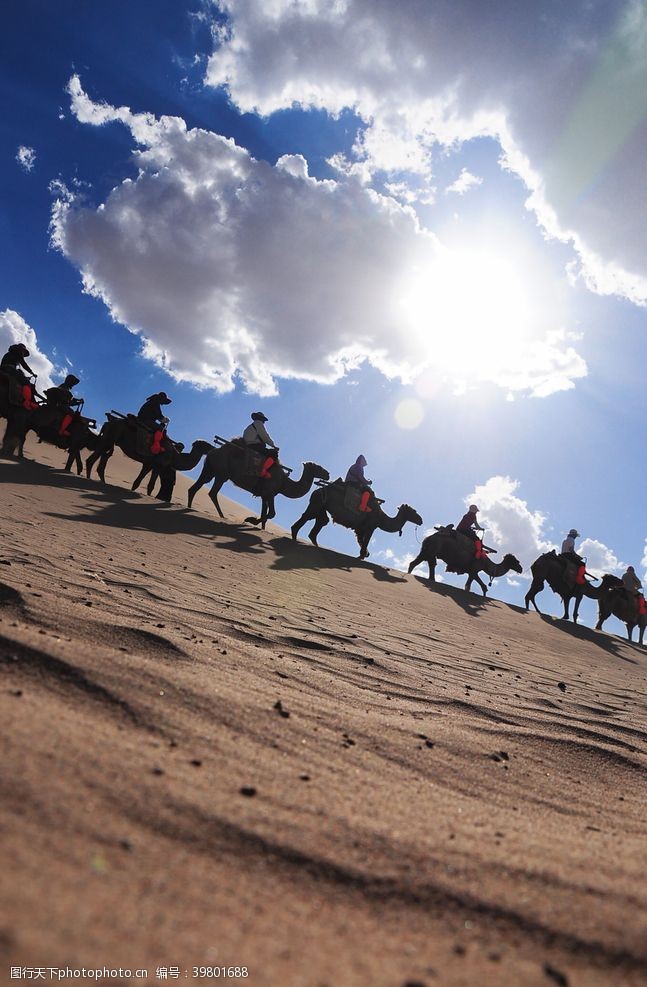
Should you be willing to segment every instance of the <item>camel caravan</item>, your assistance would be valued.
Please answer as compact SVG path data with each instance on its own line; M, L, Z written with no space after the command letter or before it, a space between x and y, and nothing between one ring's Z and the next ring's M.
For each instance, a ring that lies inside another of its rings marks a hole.
M211 484L209 495L220 517L225 518L217 496L227 481L261 499L260 513L245 520L262 528L276 515L275 500L280 495L296 501L310 494L306 508L290 529L295 542L302 527L312 520L307 539L316 547L319 533L331 520L355 533L361 561L369 557L369 543L376 530L400 534L407 523L419 526L424 522L418 511L403 502L394 516L388 515L365 475L366 459L360 455L344 476L331 480L327 468L306 461L298 478L279 459L279 449L265 427L268 419L262 412L254 412L242 435L229 439L216 435L213 442L195 440L188 452L168 435L169 418L161 410L172 401L163 391L148 397L136 415L111 410L98 433L95 419L83 415L84 401L72 392L81 381L72 374L40 395L36 388L36 376L25 360L30 354L23 343L12 344L0 362L0 418L7 422L0 454L23 459L23 447L30 430L42 441L67 451L66 472L83 473L82 452L89 452L84 466L89 479L95 468L100 481L105 484L109 461L116 447L142 468L131 486L135 491L148 476L147 492L170 503L178 471L192 471L202 462L201 473L188 491L188 508L203 485ZM583 597L598 601L598 630L612 614L625 624L630 642L636 627L641 646L647 621L647 607L640 582L630 565L621 578L607 573L599 580L586 573L586 561L575 552L575 539L582 536L572 528L563 542L560 554L553 550L540 556L531 566L532 581L525 598L526 611L532 606L540 614L536 598L546 584L562 599L566 620L573 600L573 622L577 622ZM428 584L434 584L437 561L444 562L447 572L466 575L465 591L469 592L476 581L484 597L496 577L524 571L518 559L508 552L499 563L489 557L497 551L483 543L477 505L472 505L457 525L437 526L423 541L419 553L407 567L410 574L424 561L428 566Z

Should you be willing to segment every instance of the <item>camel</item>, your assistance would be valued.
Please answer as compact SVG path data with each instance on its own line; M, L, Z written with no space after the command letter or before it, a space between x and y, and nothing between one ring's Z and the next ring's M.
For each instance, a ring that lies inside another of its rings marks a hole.
M75 464L78 476L82 473L83 467L81 456L81 450L96 450L100 438L92 428L95 424L94 420L86 418L76 412L67 430L70 434L64 437L58 433L59 420L52 424L42 415L44 408L39 408L22 416L19 423L14 419L7 429L3 450L12 454L17 449L19 458L23 458L23 448L29 431L34 431L40 442L45 442L67 451L68 455L64 469L65 472L70 472Z
M211 444L201 440L195 441L188 453L180 452L173 446L156 456L138 447L138 429L133 418L117 418L109 415L101 430L98 439L98 447L86 460L86 476L91 477L94 465L98 462L97 471L101 482L105 482L105 471L107 463L114 451L115 446L119 447L128 458L145 465L153 465L157 472L161 482L158 499L170 503L175 483L176 470L192 470L204 455L214 449Z
M564 607L563 619L569 620L569 611L571 598L575 601L573 620L577 624L580 605L583 597L595 599L599 598L602 587L594 587L587 580L582 584L575 583L576 568L574 563L567 563L566 567L555 551L551 551L540 556L532 565L531 570L533 577L530 588L525 598L526 611L532 604L537 612L541 613L536 603L535 598L547 582L552 590L561 597Z
M428 562L430 583L435 582L435 569L438 559L446 563L447 570L462 574L468 574L464 589L469 592L473 581L477 582L481 588L484 597L487 593L487 587L477 574L482 571L490 577L490 586L493 579L512 571L520 574L523 570L521 564L514 555L507 553L501 563L494 563L487 554L480 558L475 557L475 544L473 540L450 527L438 527L435 532L424 539L418 556L409 565L408 570L409 574L423 561Z
M621 579L612 575L604 575L598 602L598 621L596 625L596 630L601 630L604 623L612 614L625 624L629 641L632 641L633 628L638 626L639 634L638 643L642 646L645 629L647 625L647 614L639 615L636 601L629 598Z
M361 513L355 510L349 510L345 503L345 485L339 482L321 487L312 493L306 510L291 528L292 539L296 540L300 528L309 520L316 521L308 536L313 545L318 546L317 537L323 527L328 524L330 519L354 531L360 549L359 558L364 559L369 556L368 545L373 534L378 529L389 532L399 532L401 536L403 525L409 521L416 525L422 524L422 518L413 508L405 504L400 506L395 517L388 516L380 506L382 502L372 496L369 501L370 512Z
M309 492L315 479L329 479L329 474L326 469L312 462L303 463L302 473L300 479L292 480L280 464L276 463L270 468L270 479L263 480L246 472L245 450L233 442L228 442L213 450L206 456L201 474L188 491L188 506L191 507L195 496L201 487L214 479L209 495L220 517L225 518L218 500L218 495L223 485L230 480L237 486L261 498L262 503L260 516L246 518L248 522L265 528L266 522L275 516L274 499L279 494L294 499L301 498Z
M74 413L72 421L68 428L69 436L58 435L58 427L61 417L52 420L51 408L41 405L33 410L29 410L9 402L6 378L0 376L0 417L7 418L7 426L1 451L8 456L16 454L22 459L24 446L29 431L34 431L41 442L43 441L68 451L68 458L65 467L65 472L71 472L72 465L76 463L78 475L82 472L81 450L86 449L92 450L96 448L98 437L91 427L95 425L94 420L81 416L79 412Z

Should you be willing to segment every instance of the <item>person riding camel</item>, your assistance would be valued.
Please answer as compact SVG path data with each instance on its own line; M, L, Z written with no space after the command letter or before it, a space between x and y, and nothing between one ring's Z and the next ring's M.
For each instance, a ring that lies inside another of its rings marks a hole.
M26 362L26 358L31 354L24 343L16 343L9 346L8 350L3 356L0 362L0 371L17 378L22 382L27 382L27 378L23 372L24 370L29 377L36 377L35 373Z
M476 504L472 504L456 526L456 532L464 535L475 542L475 554L477 558L481 558L491 550L485 549L477 532L482 532L485 530L479 523L477 517L479 510Z
M148 397L137 413L137 420L143 425L145 429L153 431L153 437L150 450L153 455L157 455L165 450L166 427L169 421L168 417L163 414L161 406L172 403L171 399L162 391Z
M278 461L278 447L266 429L265 424L269 419L261 412L254 412L251 416L252 422L244 429L243 438L246 448L266 454L259 475L263 479L269 479L271 466Z
M25 361L30 354L28 348L22 343L15 343L10 345L0 362L0 372L5 374L9 379L17 382L19 393L16 403L20 404L27 410L33 410L38 406L34 400L34 387L29 378L36 378L36 374ZM10 398L13 404L15 399Z
M574 528L571 528L562 543L560 557L564 561L566 570L568 561L574 563L577 568L575 582L579 585L583 585L585 581L585 560L578 555L575 551L575 539L581 537L580 533Z
M647 606L644 595L642 585L636 574L633 566L629 565L622 577L623 587L629 600L635 602L636 607L640 616L647 614Z
M358 487L362 493L360 500L359 509L362 512L372 512L368 504L371 494L370 486L372 485L372 481L366 478L364 472L367 462L364 456L360 454L357 458L354 464L349 467L345 479L345 484L351 484Z
M49 420L47 424L54 424L58 416L62 411L62 416L58 430L58 434L63 437L70 437L69 429L74 417L70 409L75 408L78 412L79 406L83 405L83 399L75 397L72 393L72 388L81 382L74 374L68 374L62 384L49 388L45 391L46 407L50 412L48 416Z

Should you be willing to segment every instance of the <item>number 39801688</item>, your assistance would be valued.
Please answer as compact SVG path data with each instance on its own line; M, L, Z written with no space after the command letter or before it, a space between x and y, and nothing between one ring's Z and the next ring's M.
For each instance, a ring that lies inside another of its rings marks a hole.
M244 966L202 966L198 967L193 967L193 978L228 979L243 979L249 976L248 968Z

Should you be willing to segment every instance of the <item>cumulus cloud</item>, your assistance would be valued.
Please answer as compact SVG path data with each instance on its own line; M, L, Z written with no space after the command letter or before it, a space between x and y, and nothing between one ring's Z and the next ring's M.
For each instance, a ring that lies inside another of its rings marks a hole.
M482 178L474 175L464 167L457 179L445 189L445 194L456 193L454 194L462 195L469 190L482 184Z
M627 567L627 563L620 561L613 551L602 543L594 539L586 538L580 544L578 551L581 556L586 559L587 571L597 577L601 576L606 573L620 575Z
M479 508L479 521L486 530L484 535L485 543L498 549L497 559L501 559L506 552L514 553L526 571L538 556L557 547L546 532L547 516L540 511L533 511L519 495L520 482L507 476L495 475L476 487L465 499L465 505L475 503Z
M19 146L16 156L16 160L23 170L28 173L31 172L34 166L36 158L36 153L34 149L26 146Z
M416 554L410 553L399 554L388 548L373 552L373 559L384 563L388 568L392 568L401 571L406 572L409 564L414 558Z
M306 159L296 154L282 156L274 166L257 160L231 140L203 129L189 129L181 118L144 114L90 99L76 75L69 82L72 111L79 120L95 127L116 122L129 128L136 147L132 155L139 173L117 185L98 208L91 208L66 188L59 188L52 216L52 242L80 269L85 290L106 302L113 318L141 337L143 352L177 378L226 392L240 379L248 390L265 396L276 393L278 377L333 382L365 360L388 376L408 380L429 367L451 382L463 377L467 366L462 336L484 327L497 337L472 369L471 380L492 380L511 392L544 395L569 386L587 371L584 362L555 326L543 322L550 307L548 290L531 307L539 321L523 339L519 334L519 310L510 306L514 293L509 271L487 270L481 293L464 291L465 265L430 231L423 227L411 207L366 185L361 175L340 172L339 180L317 180L309 175Z
M38 376L37 387L41 391L53 385L52 376L57 373L57 369L47 355L39 349L36 333L17 312L9 309L0 312L0 349L3 354L9 346L16 343L25 343L30 353L27 362Z
M476 137L491 136L501 145L503 165L522 178L531 193L527 202L548 234L571 243L577 253L580 275L589 287L647 303L647 202L644 195L644 161L647 156L647 119L643 110L647 79L647 0L608 0L526 5L512 11L507 0L422 5L414 0L277 0L262 4L246 0L213 0L214 7L227 18L217 35L218 45L208 63L206 83L225 87L240 110L266 114L295 105L323 108L334 114L349 106L367 122L354 147L356 156L374 170L429 174L434 146L453 148Z
M643 581L647 581L647 539L645 540L644 551L643 556L641 562L641 566L643 570Z

